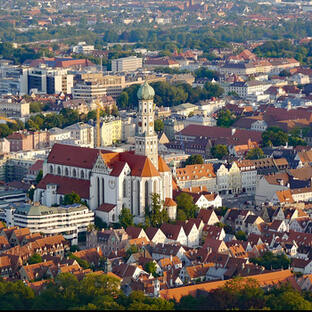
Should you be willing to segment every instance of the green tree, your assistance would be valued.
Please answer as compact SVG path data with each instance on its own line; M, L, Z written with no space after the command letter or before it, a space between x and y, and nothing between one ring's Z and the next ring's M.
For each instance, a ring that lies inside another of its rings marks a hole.
M181 220L183 221L185 215L187 219L194 218L196 217L198 212L198 208L194 203L193 197L190 194L181 192L176 198L177 208L177 220Z
M216 145L215 145L211 148L211 152L212 156L221 160L222 159L229 154L228 151L227 147L226 145L218 144Z
M271 143L274 146L280 146L285 145L288 141L288 135L281 129L277 127L268 127L267 130L262 133L262 142L264 146L270 146Z
M71 205L75 203L81 203L81 199L79 195L80 194L78 194L74 192L67 194L65 194L62 204L65 205Z
M204 162L202 155L198 154L193 154L195 155L191 155L186 159L185 164L186 165L203 164Z
M132 226L133 224L133 215L131 213L130 209L123 207L121 211L121 213L119 217L119 222L122 227L126 229L128 226Z
M231 113L230 110L227 109L227 110L222 109L218 114L217 117L217 126L223 127L227 127L227 128L231 126L235 121L236 120L236 116Z
M28 263L30 264L34 264L39 263L43 261L41 255L37 253L34 254L28 258Z
M37 175L36 180L36 184L38 184L41 180L43 176L43 170L40 170Z
M280 254L276 255L271 252L266 252L260 257L252 258L251 257L250 262L264 266L267 270L274 269L282 269L280 268L286 269L290 266L290 261L288 257L284 254Z
M256 148L251 149L247 152L246 157L246 159L251 159L251 160L264 158L265 156L262 149L258 147Z
M117 103L118 107L120 107L122 109L126 109L128 107L129 103L129 96L127 92L126 91L122 91L118 98L117 99Z
M144 267L144 270L149 273L150 273L155 277L157 277L156 270L157 270L156 263L152 261L148 262L147 262Z
M95 227L101 230L102 229L107 229L107 227L108 227L106 223L102 221L102 219L96 216L95 217L94 221L95 223Z
M210 99L210 98L214 97L217 98L221 96L224 92L224 89L217 84L215 83L208 82L204 84L204 89L206 93L206 98Z
M247 237L246 233L241 230L240 230L236 232L235 235L238 240L240 240L247 241Z
M84 269L88 269L90 268L90 264L88 263L89 262L76 256L72 253L70 253L69 256L69 258L77 261L80 266Z
M299 145L306 146L307 144L304 139L298 136L292 135L290 135L289 138L289 144L290 146L294 146L295 147Z
M154 123L154 130L158 133L162 132L164 129L164 122L160 119L156 119Z
M160 200L160 195L154 192L151 196L151 206L149 210L147 206L146 212L146 214L148 218L151 225L155 227L160 227L163 223L168 222L169 218L168 214L166 209L162 208L162 206Z

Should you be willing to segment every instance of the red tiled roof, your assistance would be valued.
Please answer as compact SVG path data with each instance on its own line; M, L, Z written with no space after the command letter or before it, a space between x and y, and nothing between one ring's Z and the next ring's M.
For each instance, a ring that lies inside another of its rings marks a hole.
M165 200L164 205L166 207L177 206L176 202L172 199L167 197Z
M52 148L47 159L47 163L50 163L70 166L83 168L92 169L97 158L99 154L99 150L90 148L68 145L55 143Z
M215 139L229 139L234 140L236 145L239 144L247 144L249 139L255 142L260 143L262 140L261 132L257 131L241 129L236 129L232 135L232 128L215 127L196 125L189 125L182 130L178 134L186 136L199 137Z
M43 166L44 160L37 160L29 169L29 171L37 171L42 170Z
M115 208L117 206L113 204L103 203L103 204L99 206L96 210L97 210L108 213L109 212Z
M90 180L85 180L54 175L50 174L47 174L39 183L37 187L37 188L42 189L46 189L47 184L55 184L58 186L57 189L57 193L60 194L68 194L72 192L78 193L80 197L84 199L89 199L90 184Z

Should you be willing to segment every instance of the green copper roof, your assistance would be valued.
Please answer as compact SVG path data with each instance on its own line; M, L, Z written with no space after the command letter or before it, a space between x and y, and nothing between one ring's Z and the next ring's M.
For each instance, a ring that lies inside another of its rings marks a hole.
M145 81L143 85L142 84L138 90L137 95L137 96L139 100L152 100L154 98L155 94L155 92L153 88Z

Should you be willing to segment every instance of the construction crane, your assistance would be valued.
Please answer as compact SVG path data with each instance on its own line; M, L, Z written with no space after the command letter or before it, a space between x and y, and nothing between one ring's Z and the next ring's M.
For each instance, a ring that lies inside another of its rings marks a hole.
M4 120L11 123L17 124L16 120L10 119L4 116L0 116L0 120Z
M99 100L98 99L95 101L96 105L96 131L97 137L96 146L98 149L101 145L101 141L100 128L100 111L103 110L103 107Z

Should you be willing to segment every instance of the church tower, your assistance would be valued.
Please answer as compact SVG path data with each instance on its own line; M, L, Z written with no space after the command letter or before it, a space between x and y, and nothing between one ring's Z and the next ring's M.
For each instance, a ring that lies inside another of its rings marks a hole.
M153 88L145 81L143 85L141 85L137 93L137 95L139 102L137 118L137 134L135 138L135 153L138 155L143 155L148 157L156 168L158 171L158 138L154 130L154 104L153 100L155 93Z

